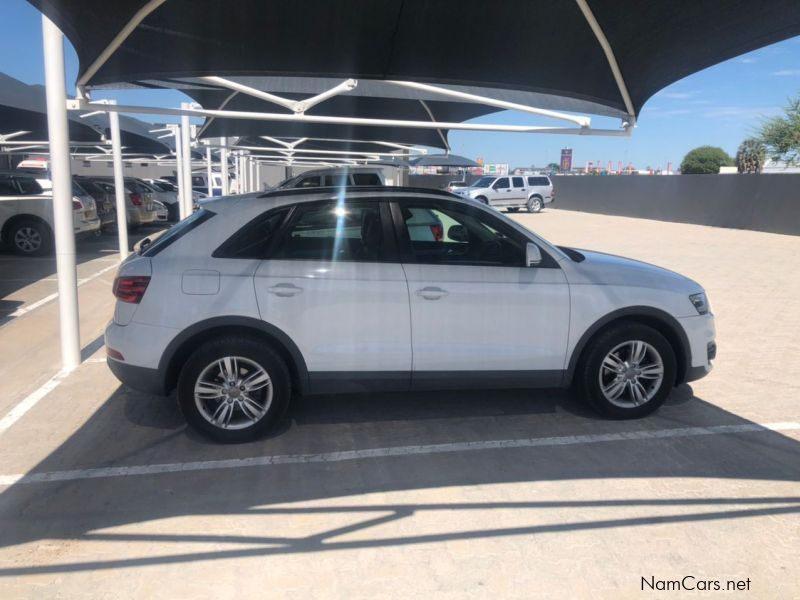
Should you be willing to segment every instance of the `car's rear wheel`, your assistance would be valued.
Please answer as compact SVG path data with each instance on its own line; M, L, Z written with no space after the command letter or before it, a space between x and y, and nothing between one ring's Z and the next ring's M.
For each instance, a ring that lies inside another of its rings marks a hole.
M238 336L211 341L200 346L189 358L181 371L178 383L178 400L187 422L198 431L220 442L233 443L251 440L266 432L277 423L287 407L291 393L289 373L285 364L278 354L262 342L251 338Z
M52 246L52 235L50 230L43 222L32 219L18 219L9 229L9 233L8 238L11 243L13 251L18 255L27 256L40 256L47 255L51 252Z
M676 358L670 343L656 329L637 323L630 323L605 331L591 341L579 366L577 384L582 396L602 415L618 419L637 418L651 413L663 404L676 381Z
M528 200L527 204L527 208L528 212L533 213L538 213L542 211L543 205L543 201L541 197L537 196L531 196Z

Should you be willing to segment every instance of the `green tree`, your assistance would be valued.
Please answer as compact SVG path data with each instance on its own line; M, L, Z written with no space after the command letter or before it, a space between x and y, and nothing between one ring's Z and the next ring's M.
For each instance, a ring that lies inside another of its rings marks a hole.
M718 147L708 146L701 146L688 152L681 163L681 174L718 174L721 166L732 166L735 164L733 159L722 149Z
M789 101L783 116L776 116L764 122L761 128L759 139L764 143L771 158L776 161L782 160L789 164L797 164L800 160L800 96Z
M766 153L766 147L759 139L748 138L741 143L737 151L736 158L736 164L739 173L760 173L764 165Z
M560 165L556 163L552 162L547 165L546 169L550 172L556 173L560 172Z

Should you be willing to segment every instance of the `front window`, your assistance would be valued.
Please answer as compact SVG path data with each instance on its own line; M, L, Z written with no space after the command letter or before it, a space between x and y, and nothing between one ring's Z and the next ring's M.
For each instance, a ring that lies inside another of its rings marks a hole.
M491 185L495 178L493 177L482 177L472 184L471 187L476 188L485 188Z
M301 188L320 187L321 183L320 182L320 176L314 176L310 177L302 178L296 187Z
M509 184L509 180L506 176L501 178L497 179L496 183L492 186L494 190L495 189L507 189L510 187Z
M427 264L467 265L525 267L525 241L517 234L500 222L487 218L483 212L455 204L420 204L408 203L401 206L404 223L410 242L412 255L416 262Z
M288 228L273 258L337 261L379 261L386 258L383 236L383 225L380 214L380 208L378 202L363 202L351 203L339 201L300 207Z

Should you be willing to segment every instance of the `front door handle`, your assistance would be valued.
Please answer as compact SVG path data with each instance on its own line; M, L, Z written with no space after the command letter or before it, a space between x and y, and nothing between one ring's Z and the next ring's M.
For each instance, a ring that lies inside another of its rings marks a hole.
M447 291L438 287L426 287L416 291L416 295L417 295L427 300L437 300L448 295Z
M281 283L269 288L268 287L268 292L275 295L279 297L291 297L296 295L302 292L302 288L297 287L290 283Z

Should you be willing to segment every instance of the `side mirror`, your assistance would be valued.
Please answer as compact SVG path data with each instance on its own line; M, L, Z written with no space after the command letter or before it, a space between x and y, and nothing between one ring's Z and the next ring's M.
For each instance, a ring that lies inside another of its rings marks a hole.
M526 265L529 267L534 266L538 266L542 261L542 256L541 252L539 248L536 244L528 242L526 246Z
M468 242L468 234L464 226L460 225L453 225L448 228L447 234L449 239L456 242Z

